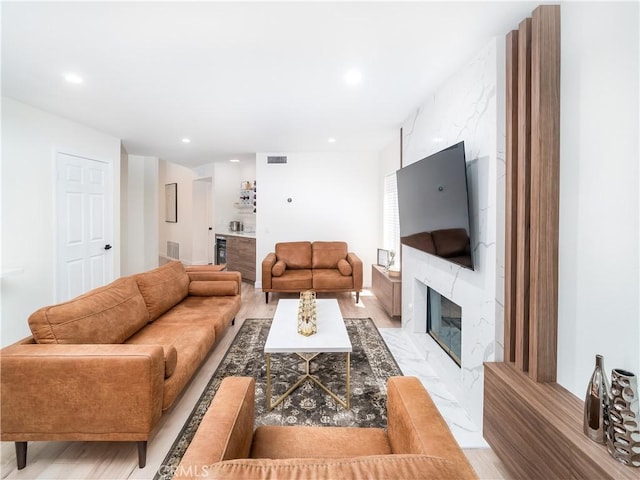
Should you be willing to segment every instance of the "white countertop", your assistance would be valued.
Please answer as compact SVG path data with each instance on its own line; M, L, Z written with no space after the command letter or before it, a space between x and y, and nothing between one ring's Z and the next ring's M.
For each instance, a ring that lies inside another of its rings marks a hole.
M242 231L238 232L226 231L218 231L217 230L216 235L230 236L243 237L256 239L256 235L255 232L246 232Z

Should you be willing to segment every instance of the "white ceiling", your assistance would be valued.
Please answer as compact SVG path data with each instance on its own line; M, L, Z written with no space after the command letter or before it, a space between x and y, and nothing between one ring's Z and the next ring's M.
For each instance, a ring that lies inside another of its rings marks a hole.
M494 36L503 36L536 8L535 2L312 2L192 2L77 2L14 3L2 1L2 94L120 138L129 154L154 156L190 167L255 152L380 150L399 134L400 125L443 82ZM357 86L347 86L343 76L352 67L361 70L364 80ZM85 78L82 85L72 85L63 79L64 72L74 72ZM182 144L182 137L190 137L191 144Z

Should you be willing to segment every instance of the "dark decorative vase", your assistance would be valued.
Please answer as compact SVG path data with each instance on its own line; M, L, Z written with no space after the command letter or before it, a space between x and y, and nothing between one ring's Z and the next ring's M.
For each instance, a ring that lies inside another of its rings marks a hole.
M606 434L609 421L609 410L610 406L609 387L604 371L603 358L601 355L596 355L596 364L588 385L585 398L584 411L583 432L593 441L604 444L606 441Z
M640 413L637 378L633 373L620 369L613 369L611 383L611 407L609 411L610 424L607 431L607 449L613 458L626 465L634 467L640 467Z

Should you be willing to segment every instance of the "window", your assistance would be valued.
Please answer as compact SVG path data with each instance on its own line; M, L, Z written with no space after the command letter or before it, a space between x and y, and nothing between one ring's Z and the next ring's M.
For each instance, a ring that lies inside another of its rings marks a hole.
M394 261L396 267L399 266L400 258L400 237L397 187L396 176L395 172L384 177L383 206L383 248L394 251L396 254Z

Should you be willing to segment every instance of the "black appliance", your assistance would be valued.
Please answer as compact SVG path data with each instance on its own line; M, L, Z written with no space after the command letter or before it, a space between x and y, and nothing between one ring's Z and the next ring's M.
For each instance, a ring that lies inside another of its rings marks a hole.
M226 237L216 236L215 239L215 249L216 253L215 264L218 265L227 264L227 247L226 245L227 241Z

